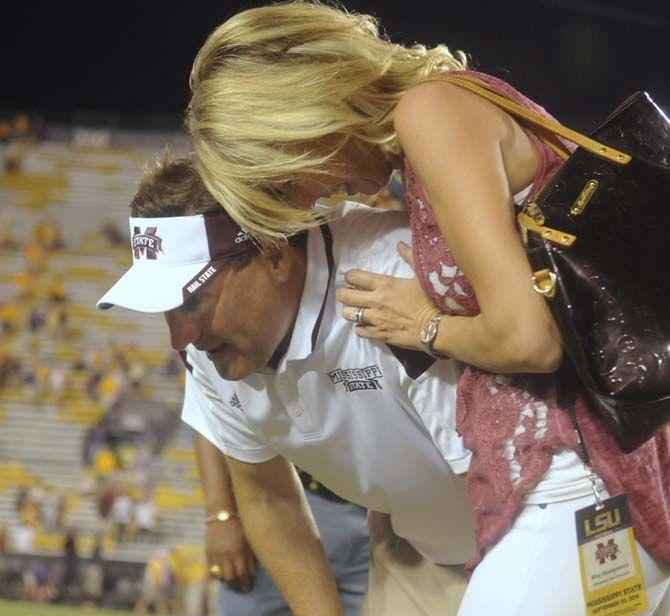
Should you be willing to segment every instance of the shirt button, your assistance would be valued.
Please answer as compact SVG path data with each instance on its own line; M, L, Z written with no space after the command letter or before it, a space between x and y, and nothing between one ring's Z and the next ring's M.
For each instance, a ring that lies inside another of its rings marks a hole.
M295 417L299 417L302 416L303 412L304 412L302 408L298 406L294 406L293 408L292 406L291 412Z

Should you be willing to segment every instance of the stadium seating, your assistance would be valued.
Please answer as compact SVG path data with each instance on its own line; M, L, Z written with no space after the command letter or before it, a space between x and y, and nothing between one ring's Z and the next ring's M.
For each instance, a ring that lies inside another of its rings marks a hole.
M39 482L68 496L64 525L78 528L80 550L85 554L92 549L100 524L96 501L88 485L91 474L84 463L82 453L87 430L94 426L107 410L104 404L86 394L87 373L70 370L77 358L92 353L104 354L115 345L134 344L137 357L147 372L142 381L143 390L174 414L180 408L181 386L179 378L165 374L163 368L170 342L161 315L142 315L119 309L102 313L95 309L95 302L131 261L127 244L115 248L102 230L105 223L127 234L128 205L145 161L162 152L164 135L126 134L120 136L124 149L72 147L66 139L36 143L23 151L18 171L0 172L0 203L7 205L0 212L0 228L11 229L14 246L0 247L0 307L10 305L19 326L15 332L0 333L0 352L20 358L24 370L38 362L46 374L62 368L68 373L61 393L16 379L0 387L0 527L11 528L21 523L15 505L19 489ZM201 544L203 529L202 498L197 482L190 430L180 423L163 449L150 463L150 476L155 479L157 514L156 541L167 547ZM67 323L60 330L32 332L28 324L32 310L49 304L50 289L61 280L66 300ZM155 546L139 541L106 543L105 558L144 563ZM62 549L62 534L38 529L33 546L34 554L58 554ZM48 250L30 247L39 225L52 225L62 237L62 247ZM176 149L185 147L182 137Z

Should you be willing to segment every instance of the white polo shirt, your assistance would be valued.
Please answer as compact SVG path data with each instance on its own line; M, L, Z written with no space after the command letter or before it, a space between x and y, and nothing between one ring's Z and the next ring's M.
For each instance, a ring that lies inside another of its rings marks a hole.
M413 273L396 252L397 241L411 241L405 214L348 205L342 218L309 233L307 244L307 273L291 344L276 371L255 374L239 382L224 381L204 353L190 346L186 351L189 367L182 418L228 456L250 463L264 462L279 454L314 476L339 496L369 509L390 514L394 530L430 560L444 564L464 563L474 550L472 513L461 474L467 470L470 457L455 429L456 385L462 367L453 360L434 361L423 353L394 350L380 342L360 339L352 332L352 324L340 317L341 305L335 300L335 287L345 284L345 272L355 267L386 274L410 277Z

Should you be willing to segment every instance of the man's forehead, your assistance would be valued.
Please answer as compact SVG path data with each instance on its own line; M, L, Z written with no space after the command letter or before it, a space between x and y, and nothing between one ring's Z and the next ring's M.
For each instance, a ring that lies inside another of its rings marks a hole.
M203 299L214 295L219 296L229 293L240 293L239 279L249 273L247 269L254 262L260 264L269 260L269 256L257 250L253 250L221 261L211 265L196 276L192 283L186 286L185 295L185 303L192 298Z

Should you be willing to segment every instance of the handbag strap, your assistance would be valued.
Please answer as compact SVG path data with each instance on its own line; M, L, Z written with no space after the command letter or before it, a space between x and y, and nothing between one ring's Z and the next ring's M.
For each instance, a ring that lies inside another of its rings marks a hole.
M555 121L541 116L510 99L495 92L490 85L479 79L467 76L447 76L443 77L434 77L424 81L445 81L466 89L488 100L509 113L533 126L538 134L548 146L564 159L569 156L569 152L557 137L561 137L600 157L607 159L617 164L624 165L631 161L631 156L594 140Z

